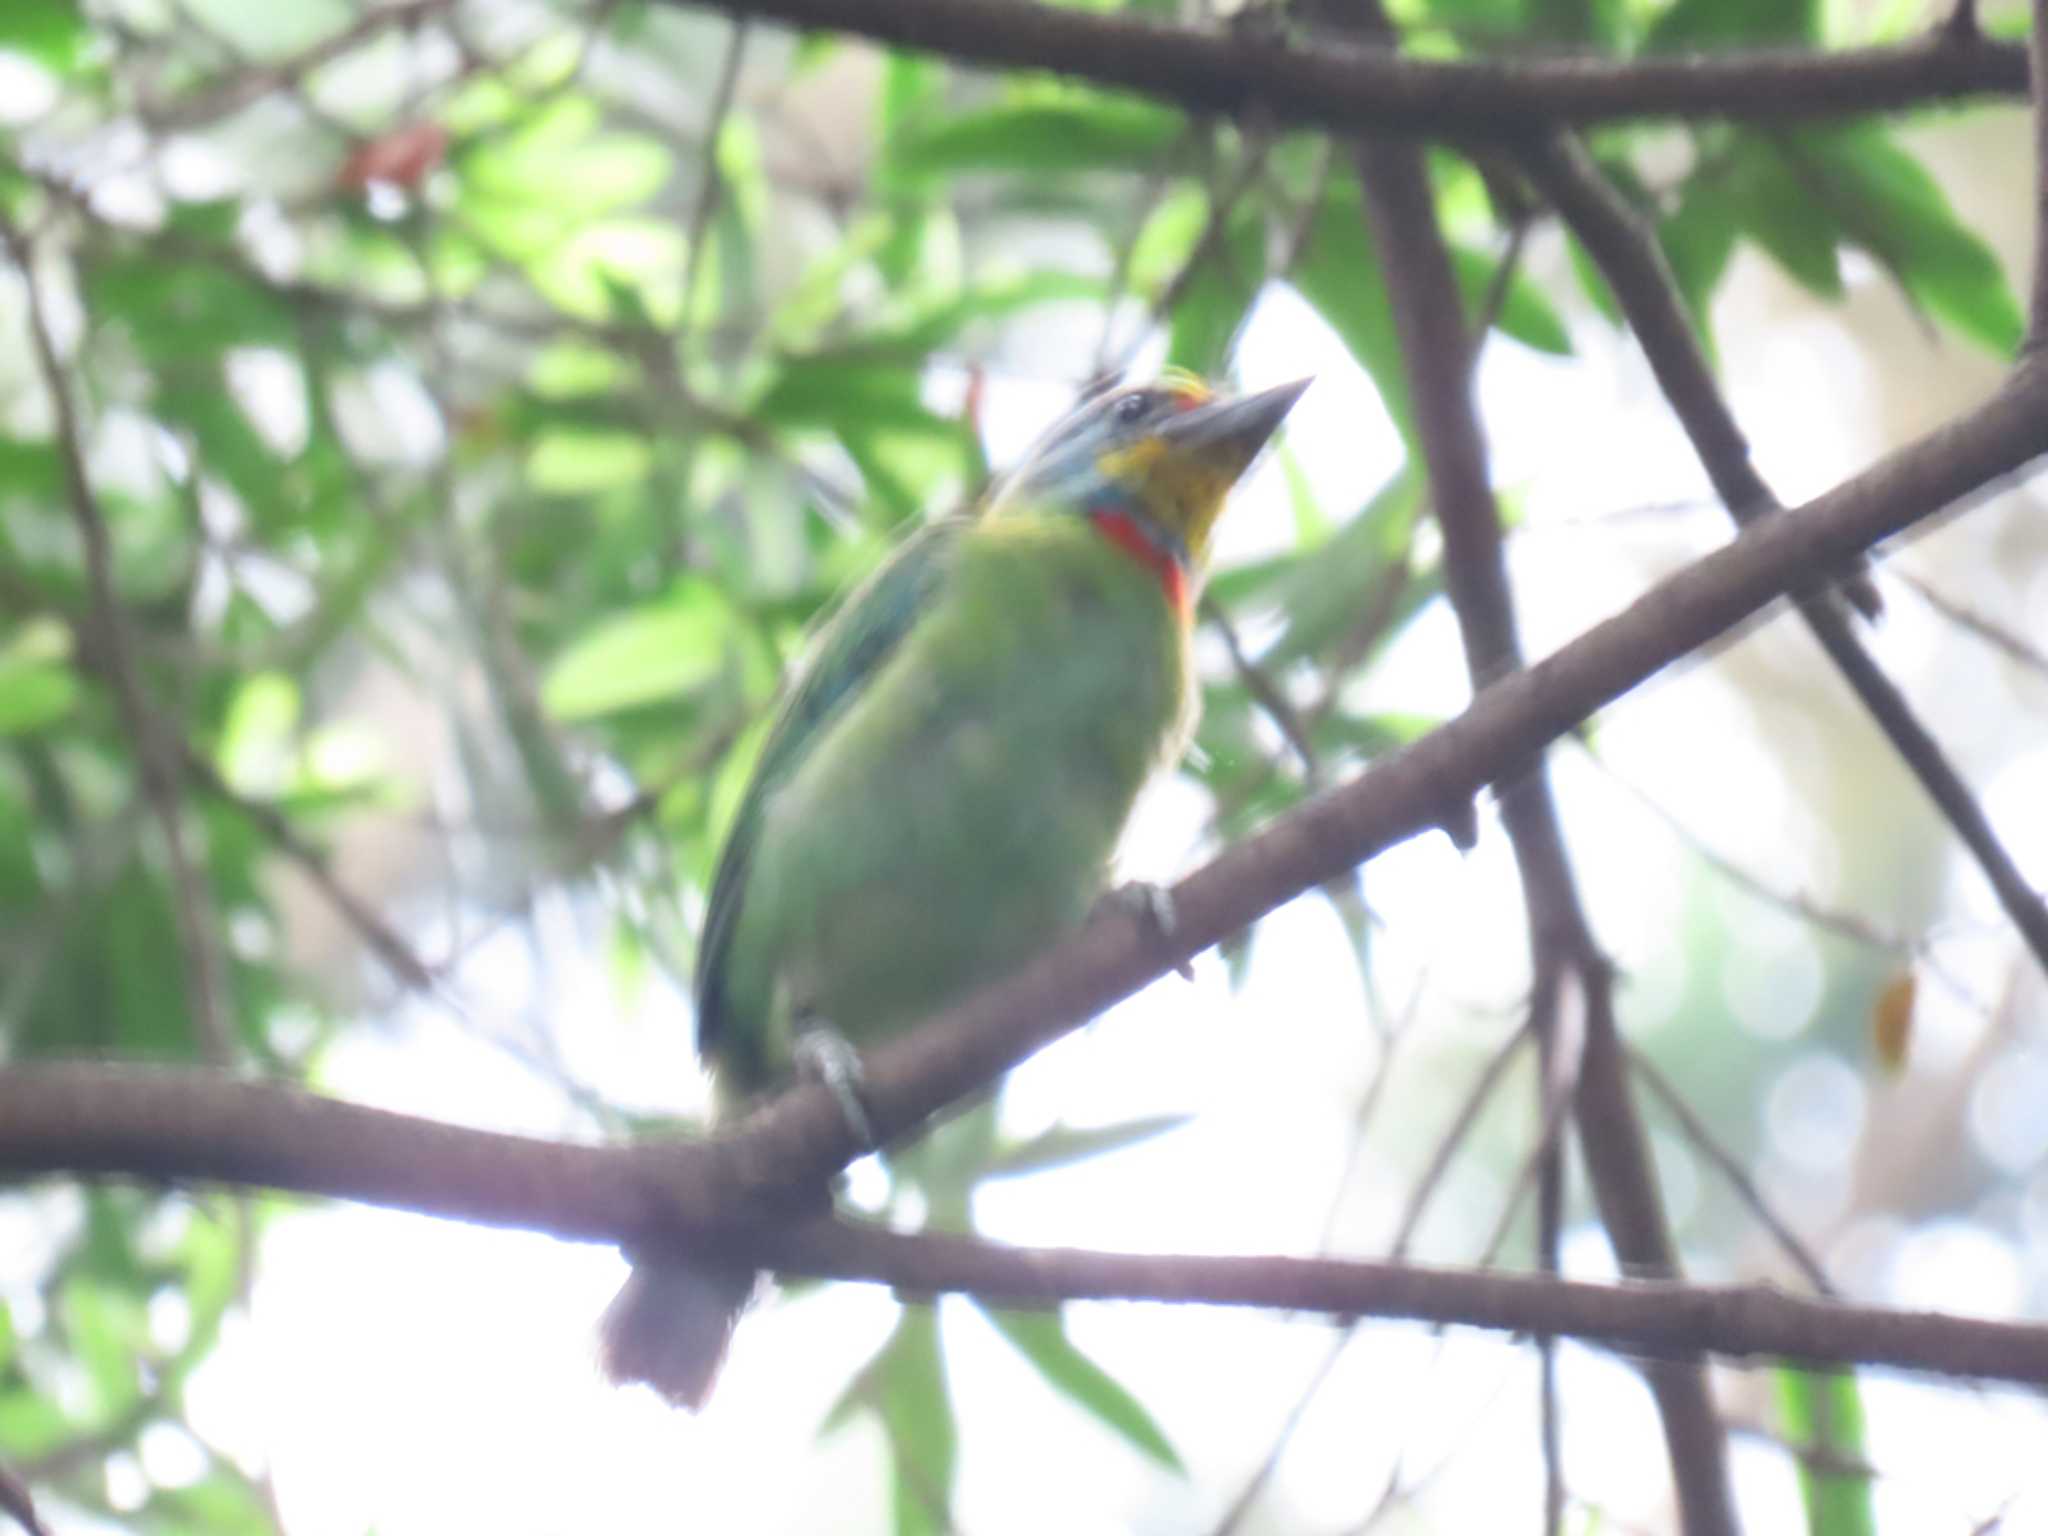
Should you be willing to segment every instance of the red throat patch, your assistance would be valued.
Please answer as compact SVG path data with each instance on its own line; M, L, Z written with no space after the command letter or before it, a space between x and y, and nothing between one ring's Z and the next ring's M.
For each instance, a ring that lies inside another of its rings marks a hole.
M1094 526L1112 543L1150 570L1159 578L1170 605L1184 623L1192 618L1192 601L1185 569L1171 553L1159 547L1130 513L1113 509L1098 509L1089 514Z

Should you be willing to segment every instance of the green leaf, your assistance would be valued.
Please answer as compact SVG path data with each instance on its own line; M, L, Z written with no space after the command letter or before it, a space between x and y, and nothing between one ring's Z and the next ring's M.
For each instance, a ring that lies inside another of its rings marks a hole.
M1528 19L1526 25L1530 36L1549 40L1592 44L1608 52L1621 51L1630 34L1629 0L1528 0Z
M210 1536L267 1536L277 1526L261 1494L237 1469L218 1462L211 1474L188 1486L159 1490L150 1501L151 1514L170 1517L174 1524L153 1524L151 1530Z
M1519 269L1510 276L1493 324L1504 334L1537 351L1558 356L1572 355L1572 343L1563 322L1536 284ZM1477 321L1497 279L1499 262L1486 252L1466 247L1454 247L1451 253L1458 282L1470 316Z
M530 264L530 277L536 290L565 313L598 322L612 321L646 327L672 321L679 311L678 285L684 262L684 237L671 225L655 218L622 217L589 221Z
M1800 284L1823 298L1839 298L1844 291L1837 250L1841 230L1822 201L1771 141L1745 134L1726 173L1731 211L1746 231Z
M684 695L705 685L723 669L731 613L723 598L705 583L689 581L664 601L600 619L582 632L548 668L541 687L542 706L558 721L584 720Z
M546 495L585 496L644 481L652 469L653 449L646 437L630 432L546 432L535 439L526 460L526 475L534 489Z
M1925 169L1875 125L1818 128L1780 138L1781 152L1811 172L1812 195L1840 225L1842 232L1888 269L1913 300L1946 325L2002 357L2013 354L2025 329L2020 309L1994 251L1956 216L1944 193Z
M1033 306L1059 302L1100 300L1106 291L1101 279L1057 270L1038 270L983 280L952 297L921 307L896 323L862 332L842 344L806 354L817 359L840 358L848 360L883 357L906 361L920 358L952 343L974 322L1001 318Z
M788 427L825 427L839 432L880 430L958 438L960 425L934 413L922 401L919 371L914 367L807 357L785 359L777 375L754 404L751 414L764 422Z
M881 1422L891 1456L896 1531L902 1536L939 1536L952 1530L949 1509L957 1448L957 1427L947 1385L935 1308L928 1304L907 1304L888 1338L831 1405L820 1424L821 1436L844 1425L863 1409L872 1410Z
M282 779L291 740L300 718L301 699L296 681L285 673L261 670L239 681L228 705L215 756L224 780L246 793L274 789Z
M111 1421L138 1400L143 1390L139 1355L148 1335L142 1300L132 1292L109 1285L96 1276L76 1275L63 1287L62 1302L66 1338L76 1359L83 1366L91 1387L95 1418Z
M1265 224L1262 212L1243 198L1228 214L1220 236L1197 246L1188 259L1197 264L1189 272L1172 309L1168 362L1201 375L1215 374L1225 365L1232 341L1264 284L1267 269Z
M880 135L885 141L903 135L908 125L936 111L944 100L948 73L938 60L895 50L887 56L878 106Z
M1817 40L1820 0L1678 0L1659 16L1649 35L1649 47L1654 50L1701 49L1746 44L1793 44Z
M647 202L666 183L673 165L672 151L650 136L595 133L600 119L595 103L580 95L567 95L520 121L509 131L462 146L450 157L462 187L461 209L475 229L506 252L526 259L541 256L563 239L578 235L604 216Z
M70 713L80 693L79 681L68 665L0 652L0 738L27 735L59 721Z
M1389 413L1403 436L1413 442L1413 417L1387 289L1367 232L1364 214L1356 188L1342 181L1332 184L1316 214L1308 238L1289 277L1295 287L1335 330L1374 382Z
M61 76L69 73L89 52L93 35L76 0L8 0L0 9L0 48L22 54Z
M32 1460L56 1449L71 1437L71 1425L67 1416L44 1391L30 1390L0 1392L0 1445L6 1446L10 1459Z
M1422 504L1420 479L1406 465L1322 546L1263 567L1221 573L1210 585L1216 600L1227 607L1273 607L1283 616L1285 628L1259 659L1269 671L1304 658L1323 657L1365 618L1368 600L1385 581L1398 578L1402 584L1384 618L1379 640L1392 636L1434 589L1431 583L1406 578L1407 550Z
M1413 713L1391 712L1357 715L1334 710L1318 722L1314 735L1316 747L1334 756L1340 747L1367 758L1389 753L1409 745L1445 723L1442 717Z
M0 499L16 496L33 500L53 500L59 493L63 484L63 472L61 462L53 444L0 437Z
M86 306L98 320L124 324L146 362L163 371L197 361L213 368L222 353L235 346L295 347L298 337L290 312L279 299L223 262L168 262L161 257L142 253L100 258L85 269Z
M1799 1461L1799 1477L1810 1536L1872 1536L1875 1526L1870 1476L1859 1469L1867 1463L1864 1413L1854 1372L1812 1372L1784 1369L1774 1372L1786 1442L1811 1452Z
M1156 1420L1130 1392L1073 1344L1066 1334L1064 1318L1057 1312L1017 1312L983 1307L986 1317L1036 1368L1050 1386L1080 1406L1146 1456L1174 1472L1185 1473L1186 1467Z
M1133 1146L1178 1129L1193 1117L1185 1115L1158 1115L1096 1127L1078 1128L1058 1126L1001 1152L988 1162L985 1171L987 1177L1016 1176L1046 1171Z
M1513 35L1521 31L1526 25L1522 0L1429 0L1420 8L1423 25L1435 24L1456 33L1493 37Z
M1704 338L1711 337L1710 312L1712 294L1731 260L1742 220L1728 184L1720 177L1697 175L1687 180L1676 209L1657 225L1657 237L1698 332ZM1620 321L1619 309L1601 276L1592 290L1611 320ZM1571 250L1583 273L1595 269L1574 240Z
M957 1429L946 1377L935 1306L907 1305L895 1332L876 1363L875 1401L890 1447L896 1475L896 1530L903 1536L934 1536L951 1528L948 1512L957 1453Z
M1142 101L1063 89L1056 96L1004 102L927 124L903 134L890 147L887 159L892 170L912 174L970 171L1019 171L1061 173L1100 169L1151 169L1183 130L1184 120L1178 112Z

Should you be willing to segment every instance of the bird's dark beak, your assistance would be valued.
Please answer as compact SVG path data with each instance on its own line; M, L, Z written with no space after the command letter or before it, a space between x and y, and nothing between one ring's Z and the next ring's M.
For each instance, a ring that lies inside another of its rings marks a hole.
M1198 460L1206 470L1223 472L1233 481L1243 474L1313 380L1305 378L1247 396L1210 402L1171 418L1157 432L1175 454Z

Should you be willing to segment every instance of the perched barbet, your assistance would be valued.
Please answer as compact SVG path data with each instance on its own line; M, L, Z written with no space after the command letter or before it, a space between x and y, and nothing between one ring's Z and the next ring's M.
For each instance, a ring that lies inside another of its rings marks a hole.
M908 539L825 626L767 738L714 876L696 976L697 1041L728 1105L758 1095L805 1059L821 1067L857 1128L862 1123L851 1056L1018 967L1083 919L1104 889L1112 855L1141 787L1184 748L1199 700L1191 660L1192 618L1213 529L1229 493L1302 393L1306 380L1228 400L1187 374L1092 397L1051 430L969 513L931 524ZM642 1262L604 1319L604 1365L614 1380L647 1381L679 1405L702 1405L756 1277L732 1265Z

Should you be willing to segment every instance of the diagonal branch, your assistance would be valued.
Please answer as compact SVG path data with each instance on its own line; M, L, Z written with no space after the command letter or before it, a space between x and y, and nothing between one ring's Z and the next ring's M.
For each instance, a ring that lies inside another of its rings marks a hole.
M231 1065L236 1053L222 954L212 924L213 901L186 839L180 761L176 745L145 690L116 581L113 539L86 467L83 428L49 326L31 245L0 207L0 239L21 276L32 351L53 409L57 445L85 559L90 638L102 657L143 796L160 828L169 875L170 903L178 935L191 1025L201 1055L218 1066Z
M1538 141L1524 152L1524 162L1532 177L1592 255L1619 301L1662 388L1718 494L1737 521L1782 511L1782 505L1755 468L1742 433L1717 385L1657 245L1576 140L1560 135ZM2048 971L2048 907L2020 871L1975 796L1941 746L1854 632L1849 619L1821 590L1805 589L1792 594L1798 612L1893 748L1982 869L2002 906L2042 968Z
M1209 30L1019 0L663 0L796 27L839 31L976 65L1046 70L1146 95L1198 113L1265 116L1277 126L1321 126L1332 130L1510 138L1534 126L1654 118L1784 122L1884 111L1987 95L2019 97L2027 86L2023 50L1974 35L1936 34L1913 44L1826 53L1780 50L1604 59L1411 59L1320 36L1311 44L1293 44L1277 29Z

